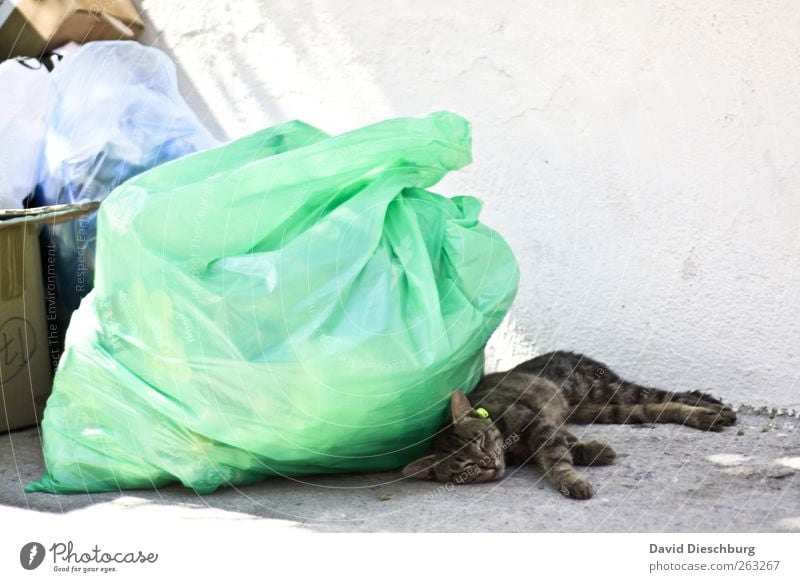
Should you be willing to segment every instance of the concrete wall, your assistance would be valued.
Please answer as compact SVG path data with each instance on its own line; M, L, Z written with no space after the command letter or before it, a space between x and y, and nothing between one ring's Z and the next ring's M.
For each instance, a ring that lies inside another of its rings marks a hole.
M442 182L441 193L477 195L485 201L484 220L506 236L521 263L522 280L514 310L491 344L489 365L499 368L546 349L569 348L592 354L623 374L654 385L710 390L733 402L800 409L800 5L791 1L518 1L332 1L325 2L141 0L152 29L146 39L169 52L179 64L190 102L220 136L237 137L279 121L300 118L335 133L392 116L419 115L442 108L458 112L473 121L475 164Z

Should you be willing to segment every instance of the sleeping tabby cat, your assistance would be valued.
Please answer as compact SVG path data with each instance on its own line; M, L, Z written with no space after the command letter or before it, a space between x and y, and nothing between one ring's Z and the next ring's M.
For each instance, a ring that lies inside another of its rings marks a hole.
M451 397L452 421L440 430L432 442L432 453L404 467L404 475L422 479L458 483L491 481L503 477L506 460L511 464L536 462L563 495L579 499L588 499L594 494L591 485L574 469L572 465L607 465L614 461L615 453L609 445L598 441L580 441L565 428L565 423L679 423L702 430L718 431L735 423L735 412L718 400L701 392L671 392L647 387L623 380L603 364L578 354L567 352L552 352L522 363L510 371L485 375L470 396L472 404L462 392L456 390Z

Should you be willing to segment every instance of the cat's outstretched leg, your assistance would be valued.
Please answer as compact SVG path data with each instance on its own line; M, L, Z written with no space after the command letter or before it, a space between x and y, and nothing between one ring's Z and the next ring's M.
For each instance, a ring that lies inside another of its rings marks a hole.
M732 426L736 421L736 414L731 408L709 395L698 391L686 392L672 392L621 380L616 379L605 381L595 385L579 400L573 403L574 407L568 419L574 422L625 423L641 423L654 422L683 424L703 430L721 431L724 426Z
M664 402L652 404L606 404L590 403L577 407L570 415L569 420L573 422L586 423L634 424L649 423L674 423L681 424L702 430L720 431L726 426L730 426L735 423L735 413L728 409L718 410L704 407L694 406L678 402Z
M593 491L592 486L573 468L573 460L567 438L557 426L549 423L542 423L527 430L525 436L528 448L537 464L542 468L549 479L563 495L577 499L588 499L592 497Z
M601 383L592 387L586 397L578 403L579 407L591 403L609 405L649 405L675 403L706 409L715 412L721 419L716 423L725 426L732 426L736 420L736 414L732 409L714 397L699 391L693 391L673 392L656 388L651 388L632 382L621 380ZM660 422L673 422L668 419ZM676 407L672 407L673 411L680 409Z

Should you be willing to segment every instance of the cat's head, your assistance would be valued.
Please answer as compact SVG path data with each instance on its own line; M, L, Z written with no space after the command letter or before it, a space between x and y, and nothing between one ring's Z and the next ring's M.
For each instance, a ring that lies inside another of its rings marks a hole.
M502 478L505 468L502 445L503 441L502 436L491 420L482 416L475 411L467 398L462 392L457 390L451 395L451 408L452 422L434 438L430 454L409 464L402 470L405 476L421 479L455 483L469 483L489 481Z

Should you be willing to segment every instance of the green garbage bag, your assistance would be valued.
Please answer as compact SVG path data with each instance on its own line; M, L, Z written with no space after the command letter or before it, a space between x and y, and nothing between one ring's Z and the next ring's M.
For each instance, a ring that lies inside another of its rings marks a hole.
M46 474L27 491L88 492L157 487L177 481L203 494L225 485L252 483L267 476L396 469L421 455L444 417L449 395L456 387L469 392L483 371L483 347L513 301L519 270L510 248L499 235L477 221L481 203L470 197L447 198L425 190L451 171L471 162L470 124L455 114L439 112L422 119L393 119L335 137L297 121L272 127L226 145L162 165L132 179L115 189L99 210L95 286L73 316L42 424Z

